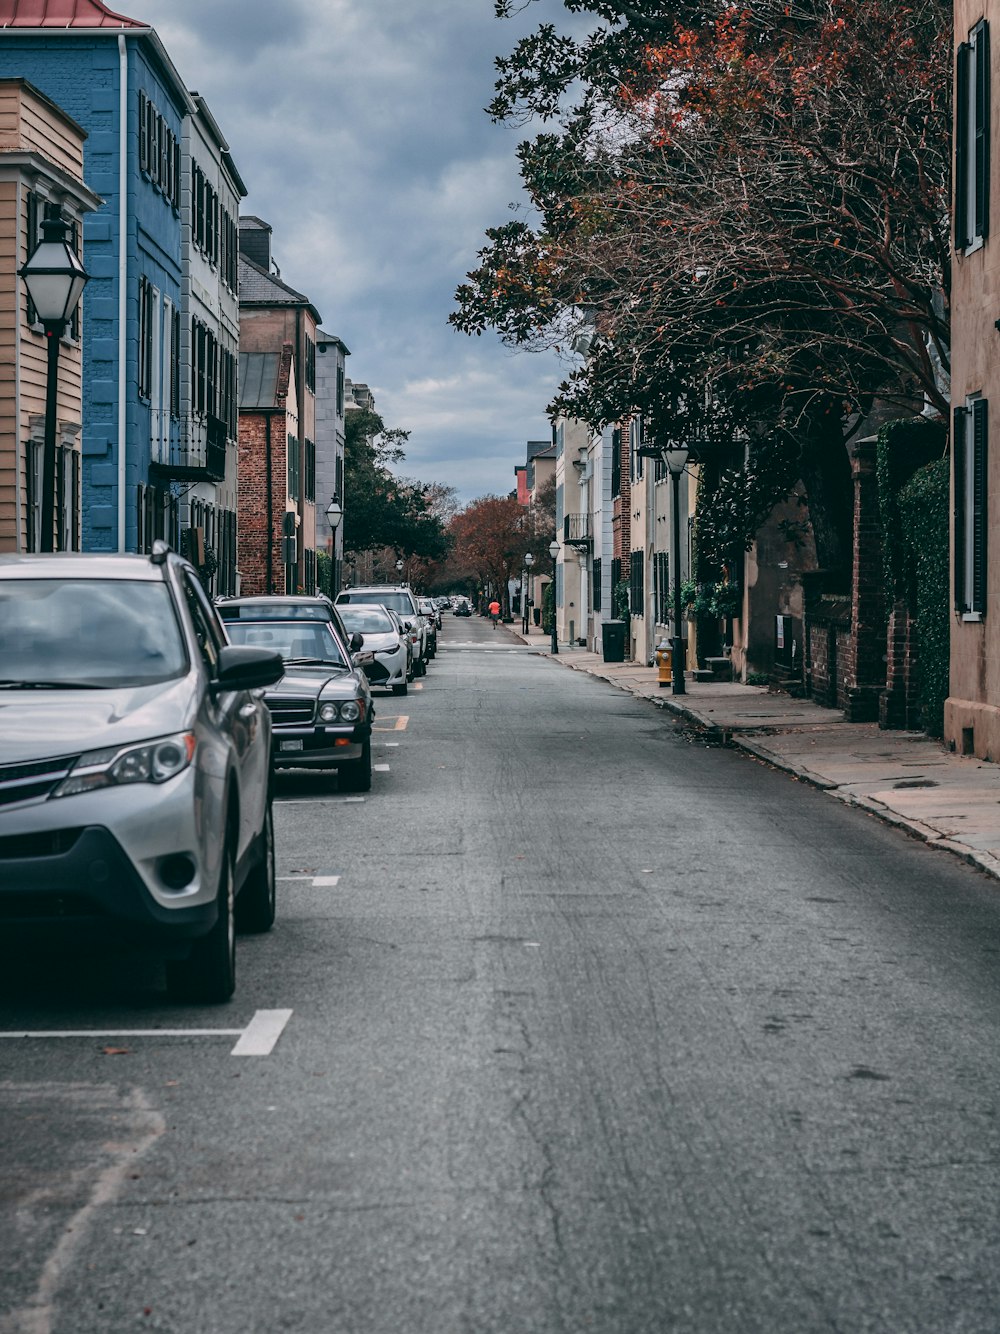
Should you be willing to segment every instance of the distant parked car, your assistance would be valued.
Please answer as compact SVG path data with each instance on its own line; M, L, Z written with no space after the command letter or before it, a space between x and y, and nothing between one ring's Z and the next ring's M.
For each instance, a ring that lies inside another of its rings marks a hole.
M379 604L352 604L340 608L345 626L352 635L358 634L362 636L363 657L356 655L371 684L386 686L396 695L406 695L412 672L411 646L401 624L393 613Z
M459 602L454 606L453 615L457 617L472 617L472 609L468 602Z
M396 614L409 634L413 651L415 675L424 675L429 657L426 622L420 613L415 596L407 585L365 585L345 590L338 594L336 601L337 608L342 611L344 606L356 603L382 605Z
M180 1000L226 1001L235 989L235 926L267 931L275 917L275 879L270 772L271 719L257 691L281 678L283 663L277 651L231 646L193 567L157 541L151 556L71 555L0 556L0 914L6 940L19 931L46 941L58 933L82 944L121 939L166 953L168 990Z
M280 596L274 598L228 599L221 607L232 642L276 650L284 657L285 675L264 697L273 721L273 766L278 769L293 767L337 771L339 789L356 792L371 790L372 769L370 736L375 712L368 680L363 670L354 663L349 643L362 648L360 635L345 641L338 612L331 618L329 600L299 597L292 603Z
M437 646L438 616L437 611L430 599L426 598L417 598L419 613L425 622L426 628L428 657L432 659L436 656Z

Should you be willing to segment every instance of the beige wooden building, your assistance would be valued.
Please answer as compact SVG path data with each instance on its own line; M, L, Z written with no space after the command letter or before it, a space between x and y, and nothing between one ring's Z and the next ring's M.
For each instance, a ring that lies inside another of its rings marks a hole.
M39 239L47 207L58 206L71 229L70 241L82 255L82 215L98 208L102 201L83 184L83 129L24 79L0 79L0 551L31 551L39 548L47 354L43 326L35 319L18 272ZM60 346L56 441L55 546L59 549L80 549L80 446L82 411L82 310L78 310Z

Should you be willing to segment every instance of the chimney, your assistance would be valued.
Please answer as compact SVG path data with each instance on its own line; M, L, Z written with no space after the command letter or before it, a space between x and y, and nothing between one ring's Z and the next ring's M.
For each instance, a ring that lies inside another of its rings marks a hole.
M242 216L239 220L239 250L242 255L268 273L271 269L271 240L272 228L256 216Z

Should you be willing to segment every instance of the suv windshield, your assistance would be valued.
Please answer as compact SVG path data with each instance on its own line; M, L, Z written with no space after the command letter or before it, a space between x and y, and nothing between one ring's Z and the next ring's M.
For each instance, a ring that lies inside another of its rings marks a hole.
M168 587L162 582L131 580L65 579L4 579L0 581L0 686L32 688L111 688L141 686L165 681L186 673L188 657Z
M269 620L265 623L241 620L227 622L226 627L229 638L233 644L265 648L278 651L287 662L311 662L347 668L348 664L333 633L329 622L277 621Z
M338 595L338 607L351 602L372 603L381 605L405 617L411 617L414 613L414 606L411 594L405 591L374 589L368 590L356 590Z

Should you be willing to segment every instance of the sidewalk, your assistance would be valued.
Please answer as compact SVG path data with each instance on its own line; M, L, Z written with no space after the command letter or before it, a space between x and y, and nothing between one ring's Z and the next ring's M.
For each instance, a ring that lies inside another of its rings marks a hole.
M842 712L756 686L686 681L686 693L680 697L658 684L658 670L633 663L605 663L599 654L560 645L557 661L566 668L585 672L680 716L713 738L742 750L896 826L1000 878L1000 766L949 753L941 743L916 732L880 730L877 724L846 723ZM534 628L526 638L518 626L506 628L541 653L549 654L549 638Z

